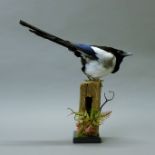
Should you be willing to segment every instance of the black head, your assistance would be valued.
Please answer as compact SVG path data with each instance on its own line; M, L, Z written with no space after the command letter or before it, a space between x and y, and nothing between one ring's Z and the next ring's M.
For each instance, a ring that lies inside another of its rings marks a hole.
M114 73L118 71L120 67L120 65L125 57L132 55L132 54L126 52L122 50L115 49L115 52L112 53L115 55L116 59L116 64L114 69L112 73Z
M131 53L128 53L122 50L117 49L110 47L104 46L100 47L102 46L99 47L106 51L112 53L116 58L116 64L114 69L112 73L114 73L118 71L120 67L120 65L125 57L132 55Z
M133 54L129 53L128 53L122 50L114 49L116 50L113 54L117 56L118 57L122 57L123 58L127 56L131 56Z

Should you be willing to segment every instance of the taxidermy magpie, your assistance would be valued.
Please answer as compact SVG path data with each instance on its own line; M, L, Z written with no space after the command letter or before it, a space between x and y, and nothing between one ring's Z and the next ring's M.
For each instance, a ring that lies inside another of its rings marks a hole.
M81 68L83 72L88 78L90 80L97 80L102 78L111 73L115 73L119 70L120 66L120 65L125 57L131 55L130 53L127 53L121 50L117 49L111 47L94 45L82 44L78 44L65 40L62 39L54 35L48 33L24 21L20 20L20 23L21 25L29 28L29 31L39 36L49 40L65 47L69 49L69 51L72 51L76 56L81 58L82 68Z

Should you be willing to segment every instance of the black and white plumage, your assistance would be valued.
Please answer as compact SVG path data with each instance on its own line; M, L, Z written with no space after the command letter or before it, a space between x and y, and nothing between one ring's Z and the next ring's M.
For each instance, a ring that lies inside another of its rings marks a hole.
M103 46L92 45L82 44L76 44L66 40L64 40L54 35L48 33L21 20L20 19L20 24L24 26L29 28L29 31L39 36L49 40L63 46L67 48L75 54L76 56L81 58L82 66L82 70L87 77L91 80L96 80L106 76L107 75L111 73L114 73L118 71L122 62L124 57L132 55L121 50L116 49L111 47Z

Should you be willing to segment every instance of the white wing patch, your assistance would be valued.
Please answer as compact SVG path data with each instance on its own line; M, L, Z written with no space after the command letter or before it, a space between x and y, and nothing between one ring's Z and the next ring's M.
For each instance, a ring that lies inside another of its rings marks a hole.
M91 46L91 47L94 51L95 52L97 57L102 60L105 59L103 60L108 60L113 58L113 55L110 53L104 50L94 46Z

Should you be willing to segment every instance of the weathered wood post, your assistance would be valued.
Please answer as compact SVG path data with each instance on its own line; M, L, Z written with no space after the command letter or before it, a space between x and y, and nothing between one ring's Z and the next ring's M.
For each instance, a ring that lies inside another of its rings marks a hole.
M99 110L100 105L101 93L101 81L97 80L99 81L87 81L81 84L80 89L80 104L79 111L83 112L86 111L89 113L92 112L88 110ZM88 108L92 107L91 108L91 109Z
M102 84L100 80L95 80L97 81L86 81L81 84L80 89L80 101L79 112L82 113L87 113L87 116L88 114L90 118L94 111L99 111L101 99L101 90ZM76 131L74 137L73 142L76 143L99 143L101 142L101 138L99 136L99 130L98 126L90 126L90 122L87 128L87 122L84 122L83 125L84 126L82 130L82 127L80 132ZM79 125L81 125L80 123ZM82 131L83 130L85 131Z

